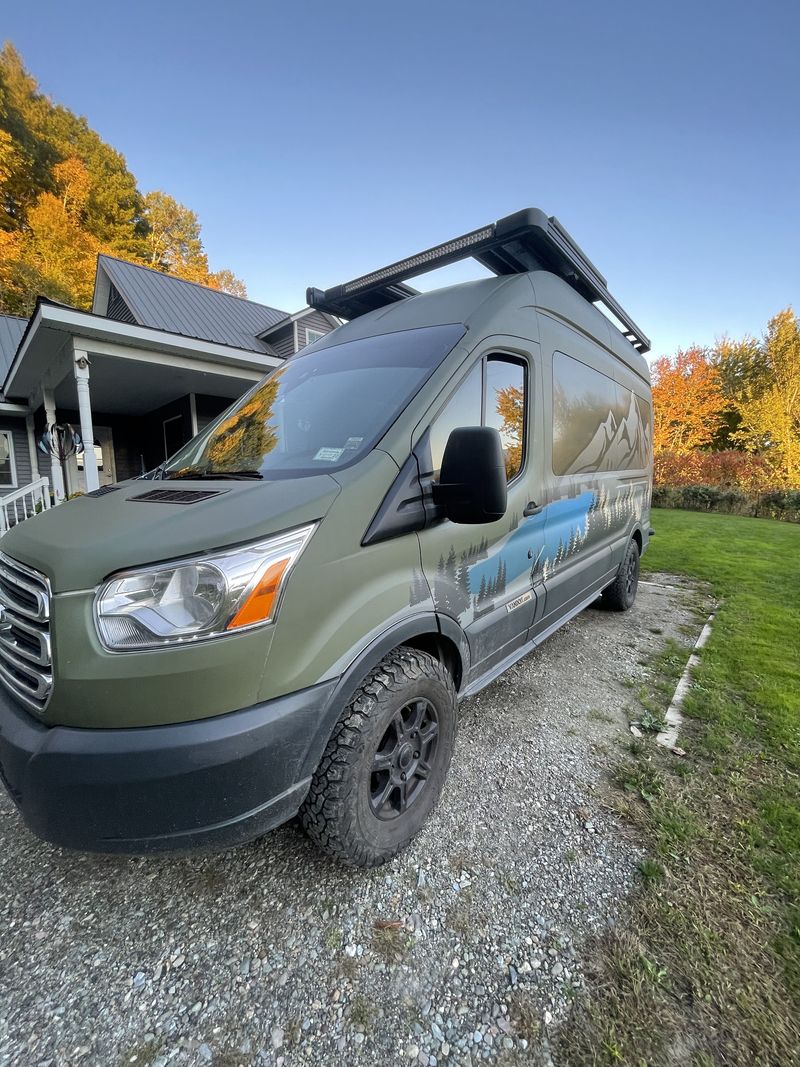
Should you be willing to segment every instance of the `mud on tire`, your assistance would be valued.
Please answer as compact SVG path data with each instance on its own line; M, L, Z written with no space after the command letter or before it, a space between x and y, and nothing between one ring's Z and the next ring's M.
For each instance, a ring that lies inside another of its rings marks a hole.
M389 860L413 839L437 803L450 764L456 733L456 693L452 678L436 659L424 652L403 647L387 655L368 675L343 711L323 755L300 813L305 831L327 854L351 866L375 867Z

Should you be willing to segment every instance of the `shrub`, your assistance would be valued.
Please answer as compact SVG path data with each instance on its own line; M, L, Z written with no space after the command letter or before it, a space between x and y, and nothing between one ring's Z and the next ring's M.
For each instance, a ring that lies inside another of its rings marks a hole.
M750 493L762 493L780 487L773 469L763 455L734 450L718 452L706 452L696 451L684 454L663 451L654 455L654 481L657 486L683 487L703 485L708 486L721 486L745 490Z
M764 494L750 493L740 489L700 484L675 487L655 486L653 490L652 503L657 507L720 512L746 516L771 518L800 523L800 490L774 490Z

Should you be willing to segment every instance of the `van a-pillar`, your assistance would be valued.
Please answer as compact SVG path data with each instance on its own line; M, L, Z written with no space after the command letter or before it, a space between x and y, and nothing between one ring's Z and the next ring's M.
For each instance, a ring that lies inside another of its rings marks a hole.
M84 351L74 348L74 374L76 385L81 432L84 448L83 457L86 492L90 492L99 488L99 480L96 457L94 449L94 436L91 407L89 383L89 363L88 354Z

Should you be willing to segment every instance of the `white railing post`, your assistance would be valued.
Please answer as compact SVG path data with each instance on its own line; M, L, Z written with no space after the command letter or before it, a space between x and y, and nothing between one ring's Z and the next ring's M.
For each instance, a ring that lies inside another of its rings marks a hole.
M7 532L10 527L37 515L37 505L42 510L50 509L50 488L48 479L42 476L34 481L0 498L0 536Z

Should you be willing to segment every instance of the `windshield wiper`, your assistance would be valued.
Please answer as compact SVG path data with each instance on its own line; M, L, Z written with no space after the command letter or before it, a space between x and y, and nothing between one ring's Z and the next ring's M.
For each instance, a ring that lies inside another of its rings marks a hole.
M259 471L253 470L241 470L221 472L200 471L191 469L185 469L172 473L163 475L168 480L189 479L206 480L245 479L262 479L263 475Z

